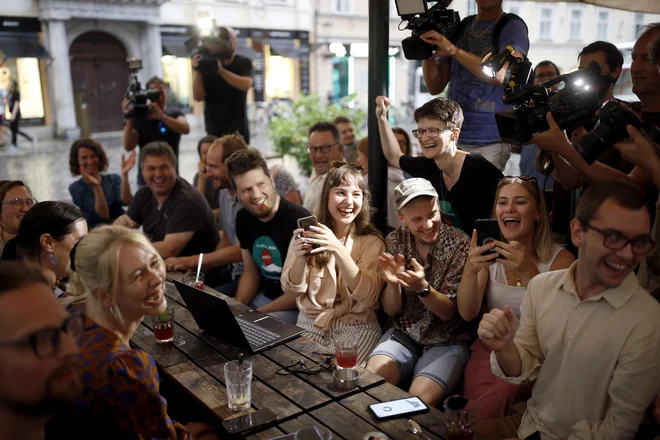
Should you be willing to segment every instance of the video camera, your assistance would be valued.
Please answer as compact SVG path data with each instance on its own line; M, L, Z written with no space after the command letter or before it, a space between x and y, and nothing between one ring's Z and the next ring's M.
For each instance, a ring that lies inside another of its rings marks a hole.
M229 59L234 55L235 50L230 31L227 27L216 27L213 20L208 29L199 29L198 35L192 37L184 43L187 48L193 55L198 54L201 56L197 70L203 75L218 73L218 60Z
M125 118L130 119L134 118L141 119L146 119L150 112L149 103L158 101L161 96L161 90L155 89L142 89L141 85L137 77L137 73L142 69L142 64L141 59L131 58L127 60L130 76L130 82L125 96L129 101L129 111L123 115Z
M398 30L408 29L412 31L412 35L401 42L405 58L411 60L425 60L432 56L437 47L424 41L419 37L427 31L434 30L450 40L454 38L460 24L460 18L459 13L453 10L447 9L452 0L438 0L431 8L427 7L431 0L395 0L398 15L408 24L402 29L400 24Z
M535 134L548 130L549 126L546 119L546 113L550 112L560 128L569 129L584 125L595 118L594 114L600 108L597 86L600 80L601 70L597 62L593 62L585 69L562 75L538 85L527 84L521 82L505 89L505 94L502 99L505 104L514 106L514 108L496 113L495 118L502 141L516 145L520 145L530 140ZM558 91L553 91L553 86L563 83L564 87Z

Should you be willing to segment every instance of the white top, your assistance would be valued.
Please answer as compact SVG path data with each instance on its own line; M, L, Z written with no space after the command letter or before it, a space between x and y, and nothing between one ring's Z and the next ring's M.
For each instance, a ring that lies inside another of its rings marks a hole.
M601 294L583 301L579 298L575 285L575 272L579 259L568 269L553 271L538 275L531 280L521 306L522 317L514 341L520 355L522 365L520 377L506 377L493 351L491 355L491 369L495 375L511 383L517 384L526 379L537 380L518 431L518 437L523 439L538 431L543 439L604 439L628 440L633 438L648 406L660 390L660 305L638 283L634 273L629 274L618 287L607 289Z
M488 267L489 277L485 293L488 305L490 309L496 308L502 310L506 304L511 308L520 320L520 305L526 292L526 288L507 285L507 281L504 266L498 262ZM549 260L539 263L537 267L540 274L548 272L558 254L564 249L562 247L553 243L551 256Z

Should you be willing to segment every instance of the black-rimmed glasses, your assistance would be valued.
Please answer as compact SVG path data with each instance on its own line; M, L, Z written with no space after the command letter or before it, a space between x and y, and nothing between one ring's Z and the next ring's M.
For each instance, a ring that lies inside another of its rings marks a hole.
M8 202L2 202L3 205L8 204L10 204L14 209L19 210L23 208L23 206L28 206L26 207L31 208L33 206L38 203L36 199L30 198L29 199L15 198L15 199L7 201Z
M313 155L319 152L319 151L324 154L326 154L330 152L331 148L338 144L332 144L328 145L314 146L309 146L307 147L308 151L311 155Z
M615 231L609 231L598 228L586 222L581 222L584 226L597 232L603 236L603 245L609 249L618 251L626 247L630 242L632 251L635 255L645 255L653 248L654 244L653 240L649 236L633 239L629 239L619 232Z
M58 350L61 340L61 333L67 333L78 344L82 335L83 329L83 323L80 315L70 315L59 328L49 328L40 330L26 337L10 341L0 341L0 346L30 346L37 357L42 359L51 356Z
M290 365L282 367L275 372L278 375L302 374L309 375L316 375L329 370L333 365L333 358L329 356L321 363L308 365L306 361L301 359L293 361Z
M442 132L447 131L452 131L452 128L431 128L427 129L416 129L412 130L413 137L420 139L425 133L427 137L431 138L435 138L439 136Z

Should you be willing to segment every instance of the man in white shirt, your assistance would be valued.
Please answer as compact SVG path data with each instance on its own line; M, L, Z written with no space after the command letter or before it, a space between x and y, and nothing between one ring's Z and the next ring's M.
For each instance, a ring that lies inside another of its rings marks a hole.
M332 161L343 161L343 146L340 141L340 134L336 126L332 123L325 121L319 121L312 126L308 132L308 149L312 163L314 168L314 172L309 182L307 190L304 197L303 206L310 212L315 215L320 202L322 189L328 173L332 166Z
M526 413L479 424L477 430L480 439L528 438L553 439L632 439L647 408L660 389L660 306L638 283L633 270L653 245L650 235L650 215L644 194L631 183L607 181L589 188L580 199L575 218L571 223L571 239L579 250L579 259L568 269L537 275L529 284L522 304L520 325L508 305L503 310L493 309L483 317L478 330L479 337L492 349L491 366L494 374L511 383L518 383L526 379L536 381Z

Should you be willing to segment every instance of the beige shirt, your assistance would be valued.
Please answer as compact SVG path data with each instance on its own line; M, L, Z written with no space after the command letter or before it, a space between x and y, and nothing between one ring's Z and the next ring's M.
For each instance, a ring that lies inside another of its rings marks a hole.
M583 301L578 297L574 279L576 261L570 268L538 275L529 284L521 306L522 318L514 340L522 361L522 375L516 378L506 377L494 353L490 354L493 374L511 383L518 383L525 379L537 380L518 432L518 437L525 438L538 430L542 439L600 439L623 440L633 438L645 411L660 389L660 305L640 287L634 274L628 275L619 287L606 290L602 294Z
M328 329L334 320L347 324L370 322L376 322L375 310L379 308L379 298L385 281L377 274L378 256L385 251L384 241L378 236L370 234L359 236L351 234L346 241L345 245L359 269L357 289L351 290L347 285L336 265L335 257L332 255L327 265L319 268L306 265L302 284L296 284L290 281L290 271L297 257L292 248L295 244L295 238L291 240L281 277L282 290L286 293L297 297L296 301L299 309L304 315L315 320L313 325L323 330Z
M324 174L319 176L313 176L310 181L307 188L305 195L304 194L303 207L305 208L313 215L317 215L317 211L319 206L320 201L323 187L326 179L329 173Z

